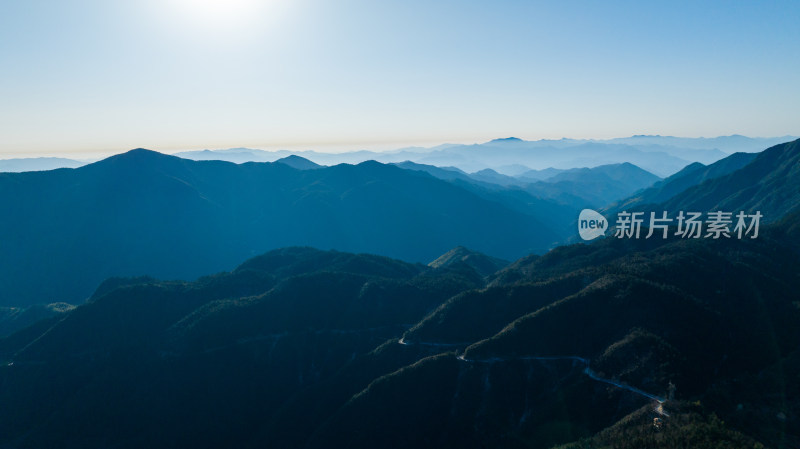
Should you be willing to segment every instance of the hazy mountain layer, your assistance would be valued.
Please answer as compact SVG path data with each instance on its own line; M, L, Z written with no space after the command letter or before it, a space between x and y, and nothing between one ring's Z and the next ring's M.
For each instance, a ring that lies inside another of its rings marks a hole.
M390 163L410 161L422 164L440 166L453 166L470 173L490 168L506 175L517 176L529 169L541 170L549 168L566 169L628 162L660 176L670 176L692 162L710 164L734 152L755 152L776 144L796 139L796 137L754 138L737 135L712 138L686 138L666 136L637 136L606 140L590 140L570 139L527 141L515 138L496 139L485 143L469 145L447 144L429 148L414 147L385 152L359 151L332 154L313 151L267 151L242 148L225 150L182 152L178 156L199 160L217 159L240 163L248 161L271 162L294 153L322 165L333 165L341 163L358 163L369 160Z
M624 163L623 164L603 165L597 167L566 170L544 180L525 186L524 189L533 196L554 200L571 205L578 210L585 208L599 208L614 201L627 197L635 192L651 186L661 179L656 176L632 164Z
M235 164L216 161L197 162L139 149L80 168L16 174L0 174L0 212L11 219L0 221L0 248L5 256L0 261L0 305L20 306L61 301L77 303L85 299L103 279L113 276L153 276L164 279L193 279L203 274L231 268L243 259L273 248L301 245L380 254L426 264L454 246L464 245L495 257L513 259L528 253L545 251L570 231L565 224L573 214L571 209L518 192L511 193L445 182L425 173L372 162L313 169L295 169L284 162Z
M661 213L666 210L673 219L680 211L705 213L717 211L730 212L734 217L740 210L753 215L757 211L762 214L761 223L767 223L780 220L788 213L800 207L800 139L774 146L755 155L740 153L732 155L707 167L689 166L683 171L625 200L609 206L605 214L611 217L623 210Z
M735 211L744 211L752 213L759 210L764 216L764 222L780 220L784 215L800 206L800 139L769 148L761 153L751 162L740 169L723 176L706 181L675 196L664 203L665 210Z
M40 158L22 158L0 159L0 172L24 172L50 170L61 168L78 168L86 163L70 159L51 157L42 157Z
M616 204L612 204L608 209L615 212L623 210L631 210L637 206L664 202L681 193L687 189L708 180L720 177L736 171L751 162L759 154L755 153L735 153L708 166L698 163L693 163L677 173L661 181L629 198Z

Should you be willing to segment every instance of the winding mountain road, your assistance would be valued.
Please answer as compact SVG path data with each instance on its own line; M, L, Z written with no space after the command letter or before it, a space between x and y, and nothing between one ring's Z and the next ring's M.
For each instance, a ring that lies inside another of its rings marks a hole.
M517 360L536 360L540 361L557 360L571 360L585 365L584 374L596 381L604 383L628 391L655 401L659 404L656 408L657 412L665 416L670 416L663 409L662 404L667 400L657 395L649 393L638 388L610 379L602 377L592 370L588 359L580 356L530 356L508 357L493 357L485 359L468 359L462 354L456 358L464 362L475 363L490 363L507 362ZM465 344L432 343L424 342L409 342L402 338L397 343L406 346L416 344L424 346L439 347L452 347L465 346Z
M499 357L494 357L486 359L467 359L462 355L457 357L460 361L476 363L490 363L505 362L517 360L537 360L541 361L556 360L570 360L581 363L585 365L584 373L590 378L596 381L608 384L637 394L658 402L659 404L663 404L666 400L665 398L649 393L637 388L606 378L598 376L589 366L589 360L585 358L577 356L524 356L507 358Z

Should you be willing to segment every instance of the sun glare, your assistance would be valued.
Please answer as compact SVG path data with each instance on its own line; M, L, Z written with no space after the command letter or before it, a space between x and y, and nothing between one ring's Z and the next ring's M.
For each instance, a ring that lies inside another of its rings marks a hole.
M192 24L210 28L219 28L245 26L252 24L265 15L269 14L277 0L170 0L174 12L183 20Z

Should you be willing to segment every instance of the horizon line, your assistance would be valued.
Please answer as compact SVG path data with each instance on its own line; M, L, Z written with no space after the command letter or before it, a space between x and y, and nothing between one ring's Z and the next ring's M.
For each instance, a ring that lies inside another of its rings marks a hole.
M136 146L122 150L62 150L47 152L38 152L0 153L0 160L59 158L85 162L95 161L137 149L145 149L171 155L188 152L240 150L253 150L274 153L284 152L295 153L344 154L359 152L390 153L416 148L429 150L438 146L453 145L458 146L481 145L496 141L549 142L573 141L578 142L606 142L620 139L641 138L670 138L700 140L710 140L729 137L741 137L751 139L775 139L786 138L793 140L800 137L790 134L771 136L749 136L745 134L734 133L714 136L685 136L654 134L637 134L605 138L575 138L569 137L529 139L514 136L500 137L484 140L466 142L460 139L428 142L383 142L379 141L358 143L298 143L294 144L280 143L233 146L196 146L192 147Z

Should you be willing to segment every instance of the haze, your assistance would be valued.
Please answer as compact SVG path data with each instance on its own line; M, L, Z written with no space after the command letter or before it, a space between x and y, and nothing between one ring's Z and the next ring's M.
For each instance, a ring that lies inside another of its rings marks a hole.
M530 140L542 138L605 138L643 134L713 136L737 133L753 136L797 135L800 61L800 30L796 27L800 5L796 2L574 2L497 1L493 2L417 1L391 2L298 0L189 2L185 0L125 2L32 0L5 3L0 18L0 157L67 156L117 152L141 146L161 151L235 147L372 148L448 142L473 142L511 135Z

